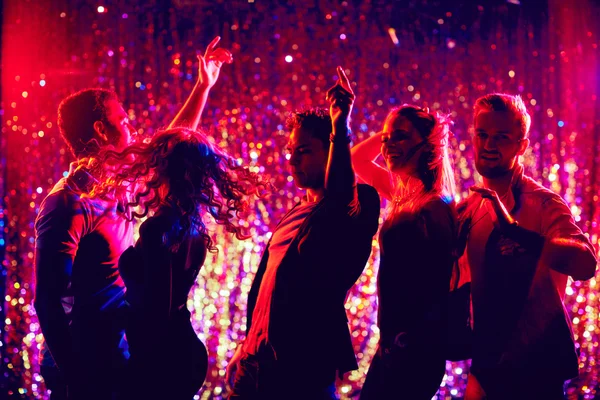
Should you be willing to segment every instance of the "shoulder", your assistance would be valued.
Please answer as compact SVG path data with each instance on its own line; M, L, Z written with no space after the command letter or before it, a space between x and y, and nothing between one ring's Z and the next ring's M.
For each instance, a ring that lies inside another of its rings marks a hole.
M423 207L424 210L435 212L448 212L456 209L454 201L451 197L444 196L440 194L436 194L428 197L425 201Z
M561 196L533 180L533 179L524 175L521 185L521 193L522 201L527 208L540 208L545 209L552 208L569 209L565 201Z
M373 206L380 207L380 198L378 193L376 189L372 186L365 184L357 184L357 191L359 199L361 206Z
M66 178L62 178L59 182L58 181L51 191L42 202L42 206L64 206L71 205L80 201L81 200L80 196L69 187L66 182Z
M59 182L52 191L42 202L34 226L36 234L36 247L40 248L50 245L64 245L77 242L89 230L89 213L84 203L77 194L70 190Z
M55 217L65 219L83 214L84 206L82 200L79 195L70 189L66 184L64 179L61 179L41 203L37 219L39 221L49 218Z
M459 219L463 220L466 218L471 217L476 210L480 204L482 200L481 196L475 193L470 193L469 196L460 201L456 206L456 212Z
M457 221L456 207L452 198L447 198L440 195L432 195L423 205L419 213L417 218L424 227L426 235L431 238L445 238L450 240L456 235Z
M170 231L175 221L174 218L168 215L161 214L159 215L155 215L146 219L140 226L140 235L143 235L145 237L162 237L165 233Z
M456 206L452 198L441 196L443 195L433 195L425 201L422 210L423 213L435 217L455 217L457 212L456 210Z
M455 229L457 218L456 207L454 202L451 198L447 198L440 195L434 195L427 199L419 213L420 217L429 230L436 226L438 230L443 227L446 227L451 230Z

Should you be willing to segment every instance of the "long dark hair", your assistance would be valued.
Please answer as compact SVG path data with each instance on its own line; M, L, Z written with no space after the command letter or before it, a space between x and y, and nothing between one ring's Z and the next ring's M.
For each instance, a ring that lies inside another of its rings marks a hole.
M239 239L249 238L244 229L236 220L240 213L247 210L249 195L260 195L270 186L247 168L239 166L230 156L212 146L203 133L183 128L176 128L159 132L148 141L134 144L119 152L108 150L100 151L97 164L102 166L99 176L99 182L89 194L93 197L101 197L127 189L132 199L125 202L125 213L131 219L144 217L157 210L160 205L168 204L179 212L180 216L178 223L169 235L168 241L170 249L176 249L183 239L192 232L196 232L205 238L208 250L217 251L202 217L208 213L214 220Z

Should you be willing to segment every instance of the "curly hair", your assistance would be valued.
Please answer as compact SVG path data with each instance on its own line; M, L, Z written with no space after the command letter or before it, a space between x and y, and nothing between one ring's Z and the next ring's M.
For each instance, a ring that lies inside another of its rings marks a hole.
M286 120L286 129L291 130L295 128L301 128L306 130L312 134L312 136L320 140L325 148L329 148L330 142L330 136L332 132L332 122L328 110L321 108L308 108L308 109L293 112Z
M121 152L110 150L103 150L99 153L98 164L100 169L98 182L90 193L90 197L104 197L111 194L122 192L124 187L133 194L133 200L126 201L125 210L129 219L142 218L155 211L163 204L169 204L179 211L180 217L179 222L166 237L171 250L175 250L188 234L198 232L206 241L208 250L215 253L217 249L212 240L202 217L208 212L216 223L224 226L227 232L233 233L239 240L250 237L236 220L241 213L247 210L249 196L254 194L259 196L271 185L262 181L258 175L239 165L225 153L213 147L202 133L184 128L175 128L159 132L151 140L133 144Z

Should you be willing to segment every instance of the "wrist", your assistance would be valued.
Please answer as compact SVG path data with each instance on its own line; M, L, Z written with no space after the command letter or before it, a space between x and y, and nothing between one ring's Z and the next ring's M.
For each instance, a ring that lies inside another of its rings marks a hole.
M209 83L205 81L200 77L199 77L197 81L196 86L199 89L209 89L213 86L209 84Z
M350 141L351 130L348 125L345 123L344 124L334 125L332 131L332 135L331 133L330 140L331 142L338 141Z
M506 219L503 225L504 225L504 228L508 230L512 230L518 227L519 225L517 221L511 217L510 217Z

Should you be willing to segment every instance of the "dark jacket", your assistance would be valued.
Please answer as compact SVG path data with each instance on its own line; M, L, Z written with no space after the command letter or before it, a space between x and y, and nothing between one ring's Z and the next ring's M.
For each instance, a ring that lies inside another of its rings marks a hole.
M347 208L341 207L326 196L317 205L306 218L289 247L278 269L271 305L269 328L269 338L278 360L302 360L313 354L319 354L319 368L326 370L337 370L341 373L358 368L353 349L344 305L347 293L361 274L371 253L372 239L378 228L380 205L379 197L375 189L367 185L357 185L357 198ZM261 282L267 266L269 251L267 245L248 297L248 313L247 332L249 332Z
M486 377L505 371L525 377L562 380L573 378L578 375L578 360L571 329L570 319L563 303L568 276L549 268L540 256L545 241L552 239L567 239L580 242L593 255L593 246L575 223L569 208L560 197L523 174L523 167L515 169L511 190L504 204L520 225L502 233L494 228L479 195L472 195L467 201L466 209L462 216L471 215L470 230L466 251L472 280L473 331L474 335L472 371L483 384ZM474 242L482 243L482 266L471 262L476 251Z

